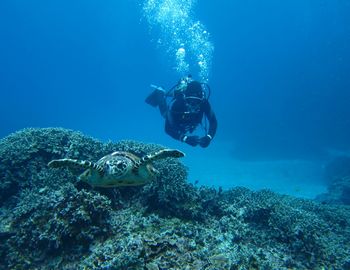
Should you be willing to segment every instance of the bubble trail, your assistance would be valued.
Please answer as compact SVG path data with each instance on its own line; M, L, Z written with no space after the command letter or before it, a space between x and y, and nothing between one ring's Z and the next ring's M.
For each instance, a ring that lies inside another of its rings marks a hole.
M204 82L208 81L210 72L214 47L210 40L210 35L201 22L193 20L192 10L197 0L145 0L143 7L143 14L147 21L152 32L158 32L159 36L157 43L160 47L164 47L167 54L169 54L173 61L175 70L182 76L186 75L190 72L196 71L200 80Z

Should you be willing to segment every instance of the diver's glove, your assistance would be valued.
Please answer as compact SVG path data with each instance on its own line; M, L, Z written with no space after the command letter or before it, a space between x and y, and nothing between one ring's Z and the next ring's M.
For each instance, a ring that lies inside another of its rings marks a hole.
M211 141L212 138L209 134L199 139L199 142L200 146L204 148L208 147Z
M197 136L184 136L182 139L182 141L192 146L197 146L199 143L199 137Z

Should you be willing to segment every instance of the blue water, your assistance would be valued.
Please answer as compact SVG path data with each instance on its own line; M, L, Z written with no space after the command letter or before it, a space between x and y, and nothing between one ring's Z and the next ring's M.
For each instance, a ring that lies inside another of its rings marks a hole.
M49 1L35 0L31 1L1 0L0 8L0 138L23 127L48 127L59 126L76 130L102 140L132 139L158 143L181 149L188 154L184 161L190 168L190 181L198 180L204 184L226 186L245 185L254 189L266 187L284 193L312 197L322 181L322 166L335 152L350 152L350 5L348 1L315 0L269 1L224 1L218 5L215 1L166 0L154 2L192 4L188 20L192 22L200 21L201 25L210 35L206 37L215 50L206 56L208 68L206 77L212 89L211 102L219 122L217 135L208 149L193 148L173 140L164 133L163 122L158 112L143 102L150 90L151 83L171 88L185 71L177 69L173 51L166 50L178 45L162 25L151 25L143 8L147 0L141 1ZM193 57L188 59L189 71L196 79L202 75ZM186 46L196 45L197 39L186 38ZM195 57L199 47L190 52ZM310 186L299 187L307 182ZM282 190L287 185L290 190Z

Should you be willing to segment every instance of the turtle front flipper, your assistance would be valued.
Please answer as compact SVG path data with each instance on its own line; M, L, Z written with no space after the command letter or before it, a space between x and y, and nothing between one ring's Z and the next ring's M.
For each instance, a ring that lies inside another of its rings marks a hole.
M64 158L66 159L61 159L53 160L48 163L48 166L52 168L60 168L62 167L75 168L77 167L87 169L91 169L95 170L99 172L103 172L103 167L100 166L95 163L88 161L82 160L70 159Z
M134 165L134 171L137 171L141 165L149 164L151 162L155 160L157 160L167 158L169 157L176 158L184 157L185 155L184 153L178 150L174 149L163 149L154 153L143 156L139 161L139 162Z
M141 158L140 162L143 163L148 163L153 161L170 157L175 158L180 158L185 156L186 155L182 152L178 150L174 149L163 149L161 150L156 152L145 156Z

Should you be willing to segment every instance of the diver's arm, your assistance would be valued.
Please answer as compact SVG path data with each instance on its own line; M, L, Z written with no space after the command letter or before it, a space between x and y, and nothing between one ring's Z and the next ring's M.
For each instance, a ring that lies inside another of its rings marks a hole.
M216 133L217 127L217 120L214 111L212 110L210 105L208 101L206 101L204 110L205 114L205 117L208 119L209 125L208 135L210 136L210 139L213 139Z
M204 113L209 122L209 130L207 134L203 137L199 139L199 145L202 147L208 147L211 141L214 137L216 133L217 126L217 122L215 114L211 108L211 107L208 101L207 100L204 104Z

